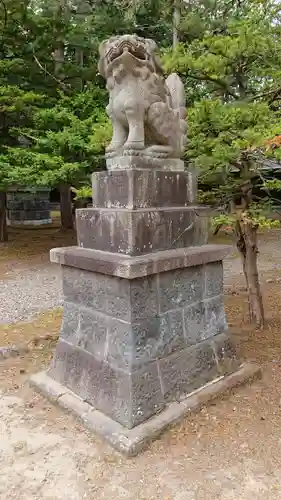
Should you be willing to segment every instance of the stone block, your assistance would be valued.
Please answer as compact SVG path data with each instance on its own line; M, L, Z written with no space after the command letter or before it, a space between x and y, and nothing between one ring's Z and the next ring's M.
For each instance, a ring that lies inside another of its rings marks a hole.
M147 366L140 370L133 372L131 376L131 400L132 408L131 427L134 427L149 418L163 409L164 401L156 362L152 362Z
M107 318L100 314L96 313L91 310L83 309L80 310L79 321L80 319L79 337L77 345L82 348L91 353L97 358L104 359L107 343Z
M157 283L157 279L155 275L141 278L138 278L131 280L130 287L131 319L133 321L144 319L149 317L156 316L158 312L158 302Z
M168 312L159 316L160 322L159 329L160 327L160 333L157 348L157 357L160 358L165 357L171 354L176 351L182 350L185 346L184 332L183 321L183 313L181 309L176 310Z
M170 271L159 274L159 294L160 312L164 312L178 308L186 307L198 301L202 300L204 288L204 278L201 266L194 266L196 267Z
M94 273L65 266L63 268L63 291L65 299L69 302L83 306L114 317L122 319L126 321L130 321L130 282L124 279L115 277L109 277L100 273Z
M205 245L198 247L194 247L161 251L134 257L78 247L53 248L50 252L50 257L52 262L77 269L100 273L109 276L115 276L131 280L140 277L152 275L156 275L160 273L200 266L204 264L222 259L229 253L231 247L222 245Z
M136 255L174 248L181 248L203 244L203 241L196 241L195 238L196 231L195 230L196 224L200 224L200 219L193 208L180 209L174 208L175 209L165 210L146 211L144 212L138 211L133 214L132 221L132 250L131 255Z
M79 331L78 333L79 319L79 309L78 305L76 305L70 302L64 301L63 312L62 322L60 335L64 339L71 343L76 344L78 343L78 339Z
M75 393L79 394L80 398L106 414L126 427L131 427L131 382L129 373L113 368L103 361L96 359L93 355L82 349L72 346L68 343L60 339L57 345L54 359L49 371L49 375Z
M223 291L223 268L222 261L217 262L213 262L205 265L205 277L206 281L205 286L205 298L208 298L220 295Z
M23 189L19 189L19 190L7 192L7 217L9 225L18 224L34 224L47 223L51 222L50 207L49 194L49 190L44 190L36 192Z
M107 279L107 287L106 314L113 317L121 319L125 321L130 321L131 317L130 287L130 282L122 278L111 277Z
M133 355L133 339L132 326L130 323L121 321L115 319L108 322L108 340L106 356L106 360L110 365L127 371L131 368Z
M199 230L198 227L205 227L204 214L205 210L200 207L189 206L185 208L173 207L166 209L150 209L129 210L119 209L76 209L77 230L78 246L86 248L133 256L140 255L167 249L188 247L205 244L207 235L205 229Z
M223 294L218 296L204 302L205 308L206 335L208 337L219 334L227 330L227 324L224 306Z
M92 174L92 195L93 207L100 208L133 208L131 199L132 195L131 191L132 189L131 172L127 171L117 171L115 172L98 172Z
M191 413L195 414L200 410L202 406L234 388L247 382L252 382L261 377L261 372L260 368L252 364L243 364L238 370L228 376L222 377L209 384L180 402L176 402L166 405L162 412L157 413L149 419L131 429L124 427L104 414L92 408L89 411L87 403L82 402L78 396L71 393L63 386L57 383L44 372L33 375L30 380L31 385L51 400L63 408L72 413L91 431L100 436L114 448L119 452L131 457L142 451L149 445L152 440L157 438L162 434L164 430L178 423Z
M205 306L203 301L200 301L184 309L183 313L184 317L184 333L186 341L188 345L193 345L198 343L202 341L208 337L206 329Z
M231 337L231 335L224 333L214 337L213 345L218 364L219 372L224 375L229 374L236 370L241 366L241 362L237 353L234 341Z
M102 172L94 173L92 177L93 193L93 207L100 208L121 208L134 209L159 207L184 207L194 201L192 197L193 191L192 179L189 171L179 172L169 172L148 169L150 170L120 170L108 172Z
M222 295L209 299L200 301L184 309L184 316L185 338L188 345L195 344L215 335L219 334L227 330L227 324Z
M165 358L159 361L159 371L165 399L168 400L174 400L197 389L218 376L218 370L214 353L211 342L206 341L193 347L188 347Z
M155 276L146 276L132 280L128 280L112 276L110 277L100 273L96 273L63 266L63 291L66 302L82 306L125 321L134 321L157 315L158 309L157 281Z
M163 406L163 397L156 362L150 364L139 370L130 373L116 368L101 360L96 359L93 355L80 348L74 347L67 342L59 339L54 359L49 371L49 375L75 393L80 395L79 397L126 427L131 428L158 412Z
M110 364L122 369L131 371L136 370L154 360L165 356L175 351L184 347L182 312L180 310L141 320L137 322L129 323L113 320L108 323L108 335L107 360Z
M63 293L66 300L75 304L79 304L85 307L93 308L98 311L106 313L107 305L107 289L109 277L98 273L93 273L68 267L63 267Z
M181 172L185 170L184 161L180 159L176 158L164 158L154 157L150 155L135 155L115 156L108 154L106 157L106 165L108 171L131 170L143 170L150 169L154 170L171 171Z

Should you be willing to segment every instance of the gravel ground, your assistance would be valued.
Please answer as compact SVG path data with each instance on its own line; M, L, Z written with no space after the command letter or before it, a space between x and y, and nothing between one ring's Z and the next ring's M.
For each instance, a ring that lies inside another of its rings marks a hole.
M281 500L281 442L280 435L281 413L281 350L280 283L265 283L279 277L281 250L279 240L262 242L260 263L261 279L264 283L265 302L269 325L265 331L257 332L243 327L246 302L244 295L227 295L227 309L229 318L238 331L243 355L263 366L263 379L241 388L205 408L198 414L185 419L182 424L167 432L144 453L133 459L128 460L116 454L95 436L88 433L72 416L50 404L28 386L28 375L48 367L55 343L37 345L33 351L21 357L1 361L0 377L0 500L236 500ZM13 322L31 317L38 312L61 304L60 269L53 265L45 265L12 274L0 283L1 321ZM244 285L239 258L232 257L225 262L226 286Z
M56 307L61 305L62 301L61 282L61 272L59 266L49 264L35 268L30 268L21 272L17 272L16 276L12 275L4 280L0 280L0 324L16 322L30 319L37 313Z
M280 396L281 387L280 366L272 363L265 367L263 380L237 390L226 398L204 408L199 414L186 418L182 425L167 432L144 453L133 459L126 459L116 454L97 437L89 433L70 415L51 404L28 387L27 381L29 373L41 369L49 360L42 358L38 352L34 352L22 359L7 360L0 374L0 500L190 500L281 500L281 479L280 456L281 452L280 427Z
M20 321L29 320L37 313L56 307L60 306L62 302L61 281L60 267L56 265L48 263L47 264L13 272L0 282L0 324ZM275 279L277 275L281 277L280 266L281 255L280 232L261 237L260 248L259 266L261 282L272 275ZM232 254L224 261L225 284L227 289L232 287L244 285L244 279L240 259L234 248Z

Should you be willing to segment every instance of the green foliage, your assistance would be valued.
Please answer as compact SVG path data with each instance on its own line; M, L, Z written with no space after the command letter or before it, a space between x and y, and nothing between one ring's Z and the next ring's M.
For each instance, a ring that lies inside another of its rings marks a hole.
M267 192L270 191L281 191L281 180L279 179L265 179L261 188Z
M260 231L264 231L270 229L275 229L280 227L280 220L274 220L259 212L256 213L252 211L248 211L244 214L246 214L248 219L251 220L254 225L257 225ZM211 218L211 228L212 232L217 232L220 230L234 231L236 226L236 219L235 215L229 214L221 214Z
M224 103L217 99L213 100L209 100L205 99L200 101L193 106L189 113L189 143L187 151L187 157L198 166L209 169L212 168L223 170L230 165L235 166L239 160L242 152L249 151L263 146L266 137L275 133L279 126L279 117L271 111L268 105L262 102L247 103L247 102Z
M65 181L73 183L78 183L88 178L91 171L104 166L102 156L111 132L110 124L105 112L107 96L104 87L96 73L97 47L102 38L110 34L110 23L106 18L109 7L98 5L95 14L91 5L86 2L73 3L72 6L63 0L59 2L15 2L4 0L0 5L0 9L3 16L0 21L1 32L0 45L0 190L14 184L28 185L45 184L53 186ZM63 47L63 60L58 63L54 54L59 47Z
M78 188L72 188L72 190L75 194L75 200L85 200L92 197L92 188L88 185L84 185Z
M276 179L265 179L261 174L258 167L266 156L281 160L280 130L279 94L281 94L280 64L281 42L280 6L272 1L256 1L252 0L228 2L224 1L203 0L198 3L191 0L182 19L181 27L182 33L181 42L175 51L167 50L164 55L164 59L167 72L178 71L184 79L189 103L188 124L189 139L186 152L186 159L200 171L199 181L202 188L199 192L200 201L222 208L229 212L229 207L246 210L253 223L265 227L267 223L264 213L271 195L271 191L280 189L281 183ZM262 213L257 213L256 207L257 197L252 191L253 185L266 192L266 196L260 205ZM278 140L273 144L269 140L276 136ZM190 25L194 26L192 32L188 33ZM222 218L233 217L224 214ZM267 222L271 226L277 222ZM216 224L221 222L216 219Z

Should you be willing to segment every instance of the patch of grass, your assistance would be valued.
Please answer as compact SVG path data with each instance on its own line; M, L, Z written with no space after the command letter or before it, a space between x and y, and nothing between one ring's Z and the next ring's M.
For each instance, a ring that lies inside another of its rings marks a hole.
M10 324L0 324L0 346L5 346L11 344L28 344L37 340L45 336L54 337L56 338L59 334L62 317L62 308L56 308L42 313L36 317L33 321Z

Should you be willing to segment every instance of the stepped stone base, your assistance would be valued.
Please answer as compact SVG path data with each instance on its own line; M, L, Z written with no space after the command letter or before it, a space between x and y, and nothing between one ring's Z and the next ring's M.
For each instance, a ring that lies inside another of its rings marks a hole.
M194 179L189 171L169 171L169 162L163 163L163 169L153 171L136 159L126 157L128 169L112 171L93 175L93 207L76 211L78 246L51 250L51 261L62 265L64 308L60 337L48 373L32 378L36 386L78 415L88 425L108 439L111 444L127 454L135 454L149 438L158 434L168 425L185 415L191 407L197 408L208 394L216 394L253 374L255 369L242 367L228 330L223 303L223 271L222 260L229 251L229 246L207 245L207 228L206 209L197 206L194 197ZM202 398L189 399L199 389Z
M93 268L99 264L96 251L79 248L57 249L52 251L51 259L62 263L64 306L62 328L54 357L48 372L49 376L72 391L88 403L128 429L135 427L165 408L168 403L179 399L210 382L235 371L241 365L228 333L223 301L223 270L220 256L225 254L226 248L205 246L171 251L165 260L161 251L141 257L121 256L128 271L120 275L120 266L116 260L104 252L100 252L105 262L114 263L115 269L107 265L102 273ZM145 261L147 268L141 267Z
M261 369L255 365L247 363L242 365L233 373L229 375L218 377L210 383L206 385L184 399L168 404L164 410L143 423L132 429L128 429L123 426L94 408L64 386L58 383L45 372L38 373L31 377L31 384L52 402L57 404L71 413L80 420L85 427L102 438L115 449L119 452L127 456L134 456L146 448L152 440L156 439L167 429L181 421L192 413L199 411L201 407L210 401L237 386L255 379L261 377Z

